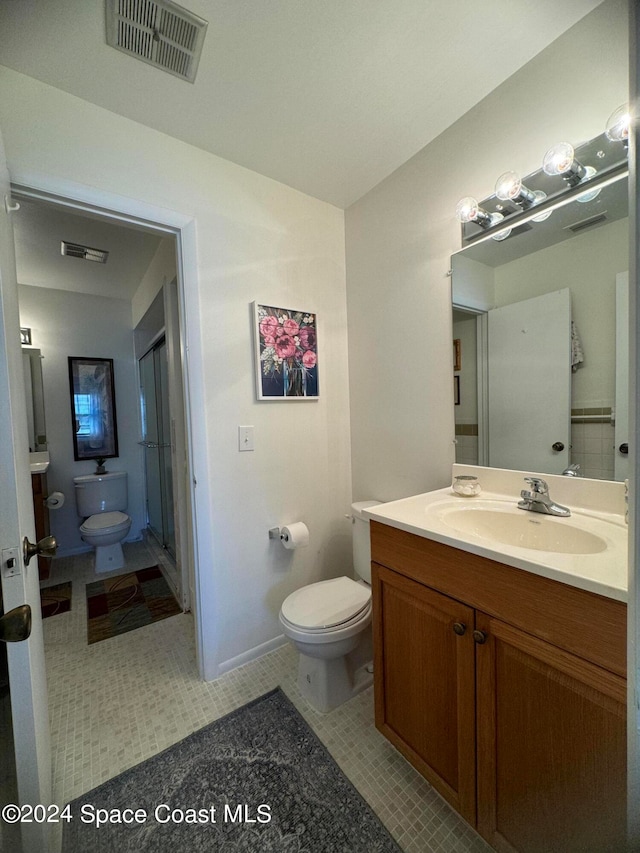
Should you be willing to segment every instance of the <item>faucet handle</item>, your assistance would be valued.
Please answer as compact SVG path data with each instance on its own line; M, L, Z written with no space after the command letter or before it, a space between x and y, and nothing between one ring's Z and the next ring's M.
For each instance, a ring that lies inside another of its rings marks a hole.
M546 481L540 478L534 477L524 477L526 483L530 484L532 492L536 494L548 495L548 485Z

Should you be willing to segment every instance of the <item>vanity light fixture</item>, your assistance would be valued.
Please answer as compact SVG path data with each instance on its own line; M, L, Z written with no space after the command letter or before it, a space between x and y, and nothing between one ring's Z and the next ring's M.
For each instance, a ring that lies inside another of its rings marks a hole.
M532 191L523 184L519 175L513 171L507 171L497 179L495 187L495 193L498 199L502 201L511 201L517 204L525 210L546 199L546 194L542 191Z
M499 213L490 213L480 207L478 201L473 197L464 197L458 202L455 213L457 220L461 223L473 222L484 229L488 229L504 218L503 214Z
M543 171L549 175L561 175L568 186L572 188L593 177L596 173L596 169L591 166L585 166L575 158L574 147L569 143L560 143L547 150L543 160ZM597 189L583 193L576 197L577 202L584 203L594 200L601 190Z
M543 159L543 171L550 176L558 175L562 176L565 181L569 186L574 187L578 185L584 178L589 177L587 168L575 158L575 154L573 146L569 143L558 143L548 150ZM595 174L593 167L588 167L592 170L592 174Z
M631 115L627 104L623 104L616 109L611 115L606 123L605 134L609 140L623 142L625 148L628 148L628 144L631 122Z

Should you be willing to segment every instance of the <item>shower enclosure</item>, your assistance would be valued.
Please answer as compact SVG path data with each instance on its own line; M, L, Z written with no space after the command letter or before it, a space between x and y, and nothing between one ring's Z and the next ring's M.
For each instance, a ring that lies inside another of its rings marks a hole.
M159 545L170 554L175 567L176 549L176 535L174 517L171 440L171 422L169 402L168 366L166 341L163 337L139 361L140 371L143 440L139 443L144 447L146 487L147 528Z

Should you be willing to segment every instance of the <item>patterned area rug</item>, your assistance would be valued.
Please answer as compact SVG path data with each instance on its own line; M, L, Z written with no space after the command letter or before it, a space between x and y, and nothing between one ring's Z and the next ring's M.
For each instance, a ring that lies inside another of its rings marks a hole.
M155 622L182 612L158 566L154 566L118 576L86 584L88 644L92 644Z
M45 618L70 611L71 607L72 591L72 583L69 581L60 584L40 589L41 609L42 617Z
M65 822L62 848L66 853L111 852L161 853L218 851L222 853L400 853L400 848L279 687L191 735L179 743L69 803L71 821ZM139 809L139 822L115 823L126 809ZM108 822L98 828L91 815L109 815Z

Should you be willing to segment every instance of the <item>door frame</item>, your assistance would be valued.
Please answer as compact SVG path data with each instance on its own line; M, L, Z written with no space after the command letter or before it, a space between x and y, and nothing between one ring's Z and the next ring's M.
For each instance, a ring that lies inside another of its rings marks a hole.
M205 542L207 526L205 513L208 502L207 473L197 469L204 464L194 453L194 446L206 446L203 420L192 416L194 406L191 398L202 399L202 371L198 360L190 357L190 350L200 350L200 327L188 326L187 290L196 291L197 267L195 220L178 212L156 207L143 202L79 185L64 186L62 193L49 187L11 181L11 197L18 202L23 199L56 206L70 212L93 215L114 223L152 231L156 234L175 237L180 337L180 365L182 378L186 441L187 489L189 522L186 526L183 544L184 565L189 566L188 587L194 591L190 601L195 623L196 656L199 678L208 681L210 666L205 659L205 650L211 647L211 628L205 640L201 605L204 594L202 590L199 555L206 552L208 546Z

